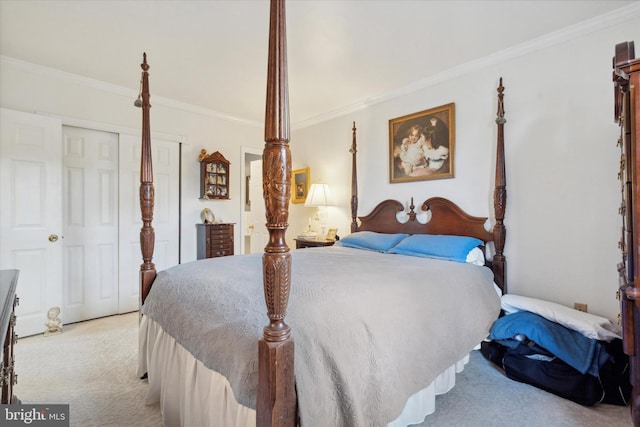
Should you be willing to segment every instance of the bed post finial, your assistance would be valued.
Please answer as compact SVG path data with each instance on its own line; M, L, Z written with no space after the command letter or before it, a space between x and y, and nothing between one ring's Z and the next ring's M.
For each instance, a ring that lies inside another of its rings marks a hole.
M409 218L410 221L416 221L417 214L415 211L414 198L412 195L409 207L409 211L407 214Z
M263 268L263 285L269 323L264 329L262 338L259 342L258 389L256 408L256 423L258 427L267 426L294 427L296 422L296 399L294 377L294 346L290 328L285 322L291 283L291 255L285 239L285 233L288 226L288 209L291 193L291 157L289 145L289 116L287 70L285 0L271 0L270 17L267 86L265 124L265 146L263 152L263 195L265 203L266 222L269 238L262 260Z
M357 220L358 201L357 178L357 168L356 155L357 151L356 134L356 125L354 120L352 130L352 144L350 150L349 150L352 155L352 183L351 194L352 192L351 201L351 215L352 219L351 224L351 233L356 232L358 227Z
M142 102L142 127L140 185L139 193L142 222L142 227L140 233L140 240L143 262L140 267L140 304L143 304L154 280L156 275L155 265L152 261L155 241L155 232L152 225L154 205L154 191L151 147L150 126L150 98L148 65L146 53L143 53L141 94Z
M496 169L494 199L494 208L496 223L493 230L494 236L495 253L493 259L493 268L496 284L502 289L503 293L507 293L506 266L506 259L503 252L506 239L506 229L504 222L507 200L504 145L504 125L506 121L504 117L504 89L501 76L499 86L497 89L498 95L498 107L496 121L498 130L496 156Z
M497 89L498 95L498 107L497 112L496 123L501 124L507 123L504 117L505 113L504 108L504 88L502 82L502 77L500 77L499 86Z

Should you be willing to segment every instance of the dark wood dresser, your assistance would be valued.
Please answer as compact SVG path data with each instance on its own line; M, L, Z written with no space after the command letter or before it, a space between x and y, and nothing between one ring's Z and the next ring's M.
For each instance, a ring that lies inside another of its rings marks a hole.
M0 368L1 404L17 403L17 399L13 396L13 387L17 382L17 375L14 371L15 362L14 355L14 346L18 340L14 330L16 319L15 312L15 308L18 304L18 299L16 293L19 270L0 270L0 330L4 339L0 364Z
M201 259L218 257L234 255L234 223L217 223L215 224L197 224L197 259Z

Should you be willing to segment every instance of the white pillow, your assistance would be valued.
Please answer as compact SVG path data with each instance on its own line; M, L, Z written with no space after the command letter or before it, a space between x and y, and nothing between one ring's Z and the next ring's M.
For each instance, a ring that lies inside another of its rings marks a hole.
M476 247L475 247L467 254L465 262L470 263L475 265L484 266L485 264L485 256L483 252L480 248Z
M560 324L568 328L579 332L589 338L598 340L609 341L615 338L621 338L622 331L620 326L612 322L608 319L580 311L558 304L533 298L525 297L512 294L506 294L501 297L501 306L504 311L509 314L519 311L527 311L535 313L550 321Z

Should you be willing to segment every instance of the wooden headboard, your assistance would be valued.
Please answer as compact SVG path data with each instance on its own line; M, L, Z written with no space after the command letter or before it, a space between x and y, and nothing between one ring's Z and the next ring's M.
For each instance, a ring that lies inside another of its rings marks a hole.
M357 216L358 199L357 194L357 163L355 158L357 151L355 122L353 128L353 139L351 151L353 157L352 166L352 198L351 207L352 213L351 231L372 231L384 233L431 234L456 235L475 237L487 243L493 241L495 253L492 260L487 262L494 272L495 281L503 293L507 293L506 268L506 258L503 251L506 239L506 228L504 224L507 197L504 148L504 87L500 78L498 94L496 165L496 174L494 196L494 213L496 223L490 232L485 227L488 217L471 216L450 200L440 197L432 197L422 203L420 211L431 215L426 222L419 222L413 197L407 211L401 202L389 199L380 203L366 216ZM398 220L403 212L406 219Z
M457 235L474 237L486 242L493 241L493 234L485 229L484 225L488 217L477 217L469 215L454 203L447 199L439 197L426 199L421 206L421 211L431 215L426 223L420 222L412 200L408 210L399 202L395 200L386 200L378 204L369 215L359 217L360 223L357 231L374 231L385 233L431 234ZM406 213L399 217L406 216L406 222L399 222L397 215L402 212Z

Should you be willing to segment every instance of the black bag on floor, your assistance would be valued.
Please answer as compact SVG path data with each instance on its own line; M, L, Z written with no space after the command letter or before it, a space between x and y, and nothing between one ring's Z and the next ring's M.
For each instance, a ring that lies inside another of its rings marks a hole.
M629 357L623 352L622 340L615 339L605 345L605 349L610 356L610 360L601 367L599 376L604 392L604 396L602 403L624 406L629 405L632 392L632 386L630 382L630 370Z
M488 360L496 365L501 368L503 367L503 358L506 351L507 347L501 344L496 341L482 341L480 350L482 355Z
M505 346L495 341L481 343L481 352L486 359L504 369L506 375L511 379L529 384L580 404L589 406L599 402L623 406L628 405L631 397L630 370L628 356L623 352L621 340L615 339L605 344L607 353L612 357L601 367L599 377L595 377L588 374L582 374L544 349L532 342L522 343L515 348Z
M587 374L583 374L543 349L535 345L521 344L514 348L509 348L505 353L503 359L503 366L505 373L508 378L535 386L541 389L585 406L590 406L601 401L604 397L604 391L597 377Z

